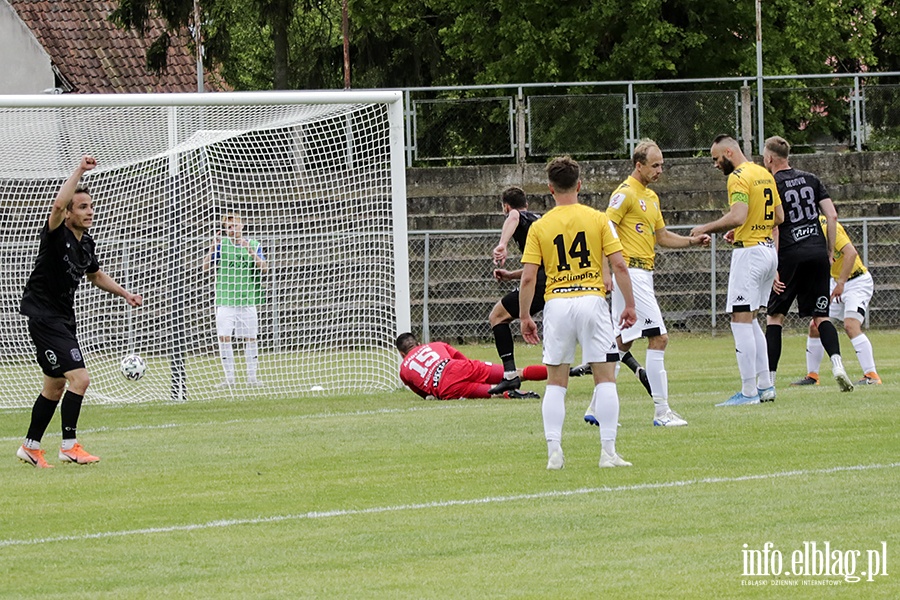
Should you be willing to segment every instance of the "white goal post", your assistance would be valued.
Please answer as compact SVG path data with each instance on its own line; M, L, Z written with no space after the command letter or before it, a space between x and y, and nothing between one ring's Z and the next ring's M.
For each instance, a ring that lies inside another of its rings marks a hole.
M339 91L179 94L0 96L0 258L7 272L0 284L0 408L31 406L43 382L25 319L18 311L22 292L37 255L39 235L58 189L86 153L94 156L99 164L82 179L90 187L95 209L93 235L101 268L130 291L144 295L143 307L131 308L122 300L83 281L76 296L78 337L91 378L86 400L93 403L302 396L387 390L398 387L395 335L410 329L409 285L402 93L394 91ZM222 218L237 213L243 223L243 236L258 243L269 267L258 275L258 386L250 385L246 370L253 350L245 338L232 338L235 383L226 386L216 319L216 254L206 270L203 259L222 237ZM120 360L132 352L142 356L149 367L139 382L127 381L120 372Z

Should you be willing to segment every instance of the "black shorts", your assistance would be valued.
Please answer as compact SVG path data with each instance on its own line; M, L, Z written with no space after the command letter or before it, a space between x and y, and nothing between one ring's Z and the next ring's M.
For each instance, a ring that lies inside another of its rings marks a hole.
M546 276L542 269L540 270L536 281L535 292L530 309L530 315L533 316L542 311L545 303L544 294L546 282ZM514 319L520 318L519 297L520 293L518 288L507 294L500 300L501 304Z
M62 378L66 372L86 367L83 358L76 336L76 323L61 319L30 317L28 321L28 329L36 348L37 361L45 375L54 378Z
M828 317L830 304L830 264L826 256L796 257L789 255L779 257L778 272L780 280L787 286L781 294L776 294L773 289L769 299L767 309L769 315L787 315L796 297L800 317Z

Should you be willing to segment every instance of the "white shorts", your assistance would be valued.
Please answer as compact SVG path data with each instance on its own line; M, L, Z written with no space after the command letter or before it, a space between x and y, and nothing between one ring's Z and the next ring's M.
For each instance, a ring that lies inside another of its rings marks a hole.
M658 303L655 296L653 277L653 272L636 268L629 268L628 270L631 280L636 309L637 319L634 325L624 330L620 330L618 326L622 312L625 307L624 297L616 285L612 294L612 320L616 335L621 335L623 342L627 343L642 337L654 337L667 333Z
M867 309L874 292L874 283L871 273L867 272L857 277L849 280L845 283L841 301L832 303L830 307L830 317L843 321L848 318L864 321ZM836 284L835 280L831 278L831 291L833 291Z
M543 363L549 365L573 364L575 359L576 345L580 343L584 362L616 362L619 358L608 306L606 299L598 295L586 295L574 297L554 298L546 302L543 313Z
M256 306L216 306L216 319L217 335L220 337L230 337L256 339L258 336L258 316Z
M761 244L756 246L734 249L732 255L728 286L726 311L730 314L737 312L752 312L767 304L777 272L777 252L774 247L765 244Z

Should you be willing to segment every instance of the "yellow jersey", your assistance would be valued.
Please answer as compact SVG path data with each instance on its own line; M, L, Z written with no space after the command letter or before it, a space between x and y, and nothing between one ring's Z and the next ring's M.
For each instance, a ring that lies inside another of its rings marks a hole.
M843 263L844 257L843 248L852 243L843 226L838 221L836 234L834 256L834 261L831 266L831 276L837 281L843 269ZM857 253L849 277L852 278L861 275L868 271L862 262L861 257ZM823 216L819 216L819 222L825 235L827 236L827 219Z
M630 175L611 195L606 214L610 221L616 226L616 230L623 248L623 256L628 266L652 271L654 267L656 240L656 232L665 226L657 194Z
M622 245L611 227L605 214L593 208L580 204L556 206L530 226L521 263L544 265L546 276L545 299L591 295L605 296L606 292L602 275L602 257L622 251Z
M748 213L746 221L739 227L735 229L735 246L753 246L761 243L772 242L772 231L774 224L775 207L781 205L781 201L774 178L765 168L754 163L747 161L738 166L727 178L727 187L729 206L741 201L748 205Z

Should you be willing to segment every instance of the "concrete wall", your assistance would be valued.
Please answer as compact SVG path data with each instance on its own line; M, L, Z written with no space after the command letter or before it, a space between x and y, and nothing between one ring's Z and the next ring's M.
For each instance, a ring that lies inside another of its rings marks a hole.
M50 58L24 23L6 0L0 0L0 64L0 94L34 94L55 86L55 78L51 66Z
M499 227L503 220L499 212L499 192L508 185L519 185L528 193L530 208L542 212L552 207L543 164L528 164L523 166L511 165L407 169L408 210L410 217L410 229L478 229ZM792 166L816 173L826 185L839 208L839 214L846 216L900 216L900 152L864 152L798 155L792 157ZM695 224L721 213L727 206L725 198L725 177L715 168L709 157L666 159L664 175L654 188L660 196L668 225ZM632 170L629 160L582 161L582 202L605 209L610 194Z

